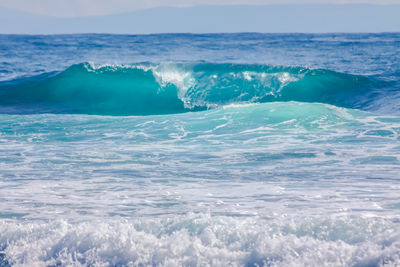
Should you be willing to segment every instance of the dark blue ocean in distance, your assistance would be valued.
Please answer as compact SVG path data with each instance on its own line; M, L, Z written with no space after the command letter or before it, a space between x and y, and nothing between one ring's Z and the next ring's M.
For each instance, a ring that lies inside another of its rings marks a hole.
M0 35L0 266L400 266L400 33L364 34L273 34L239 33L235 34L75 35Z

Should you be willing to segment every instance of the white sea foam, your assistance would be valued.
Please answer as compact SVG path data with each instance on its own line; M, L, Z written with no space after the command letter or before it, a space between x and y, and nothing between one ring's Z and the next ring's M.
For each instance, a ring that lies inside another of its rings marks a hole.
M178 96L184 103L188 103L185 98L187 90L195 85L196 81L192 75L190 71L184 70L180 68L175 64L162 64L152 68L153 74L160 85L164 87L169 84L174 84L178 89Z
M139 64L117 64L119 63L112 64L108 63L104 64L96 64L92 62L88 62L84 64L85 69L89 72L102 72L106 71L109 72L113 72L121 70L138 69L146 71L152 70L153 67L151 65Z
M400 262L400 232L395 230L399 225L387 219L347 217L337 218L302 218L287 216L264 219L255 217L243 218L190 214L165 218L126 220L121 219L83 222L74 224L61 220L47 223L33 222L17 222L9 221L0 223L1 235L0 239L6 259L11 264L17 266L46 266L51 265L98 266L255 266L397 266Z
M0 266L247 266L350 266L355 267L400 266L400 155L399 78L400 49L398 34L316 35L227 34L221 35L110 35L1 36L0 72L2 112L19 114L25 112L31 115L0 115ZM34 112L73 112L117 115L142 114L134 108L150 98L149 114L160 114L186 111L176 97L176 91L186 106L201 109L216 107L212 110L179 114L117 117L55 114L30 114ZM252 101L262 102L287 99L325 102L340 106L356 107L394 116L385 116L322 104L297 102L246 104ZM165 104L180 108L152 109Z
M78 265L89 266L208 266L257 266L324 266L395 266L399 264L400 233L398 192L399 174L398 142L388 130L399 132L393 118L321 104L287 102L242 105L234 104L213 110L164 116L132 117L110 117L79 115L0 115L0 158L0 249L9 263L18 266Z

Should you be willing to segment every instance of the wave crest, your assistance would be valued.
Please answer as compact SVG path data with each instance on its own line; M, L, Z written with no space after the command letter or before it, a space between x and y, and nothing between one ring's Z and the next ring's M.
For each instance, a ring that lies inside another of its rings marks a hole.
M261 65L199 63L171 63L155 65L147 64L119 65L95 65L88 63L75 64L63 71L0 83L0 111L8 113L76 113L106 115L139 115L176 113L201 110L233 103L249 103L282 101L320 102L344 107L361 108L369 101L367 95L375 85L368 77L350 75L322 69Z

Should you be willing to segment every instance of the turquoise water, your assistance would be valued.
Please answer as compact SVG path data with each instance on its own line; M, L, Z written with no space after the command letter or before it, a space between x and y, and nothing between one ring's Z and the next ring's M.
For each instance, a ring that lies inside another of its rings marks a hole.
M400 170L400 108L399 104L400 34L358 34L303 35L235 34L195 35L126 35L0 36L0 266L33 266L75 265L92 266L373 266L395 266L400 264L399 176Z
M84 63L72 66L61 72L14 80L6 83L2 88L2 98L0 104L4 111L10 113L70 113L108 115L137 115L166 114L204 110L232 103L258 103L284 101L296 101L329 103L341 106L362 107L372 100L370 94L384 86L385 82L372 81L366 77L334 72L329 70L249 64L173 63L158 64L108 65L97 66L89 63Z

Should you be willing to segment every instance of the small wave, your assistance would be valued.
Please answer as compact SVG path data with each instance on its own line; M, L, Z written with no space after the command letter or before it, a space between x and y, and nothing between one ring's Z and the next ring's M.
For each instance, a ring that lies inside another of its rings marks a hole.
M343 107L362 108L369 104L372 90L377 87L377 83L366 77L334 72L329 70L308 68L261 65L199 63L168 63L156 65L146 64L120 65L95 65L88 63L75 64L62 72L49 73L38 76L17 79L0 83L0 111L4 113L57 113L115 115L134 115L167 114L203 110L227 104L242 103L257 103L281 101L320 102Z

